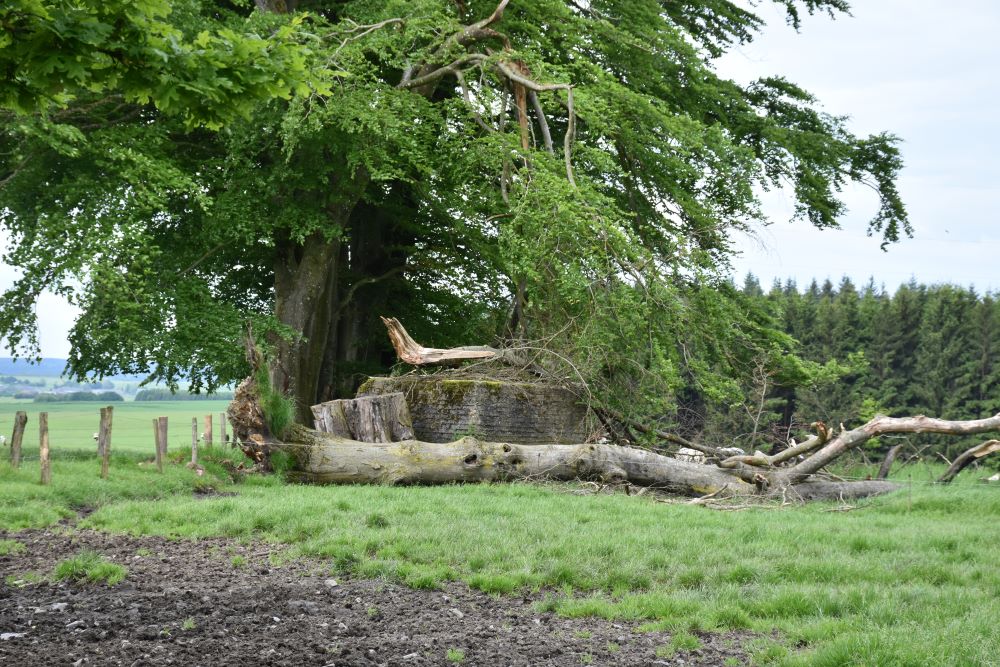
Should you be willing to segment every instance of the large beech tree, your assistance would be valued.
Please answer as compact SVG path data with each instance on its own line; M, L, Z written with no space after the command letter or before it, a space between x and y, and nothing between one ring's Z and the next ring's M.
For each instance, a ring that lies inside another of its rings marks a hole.
M269 342L271 385L293 396L304 419L311 403L351 392L356 375L393 362L377 315L398 315L418 338L441 346L503 337L552 351L563 372L582 377L605 402L641 416L661 415L692 391L704 400L735 400L739 376L761 362L789 381L805 381L822 370L788 354L794 343L724 280L735 232L763 222L757 194L763 189L788 188L805 223L832 228L845 208L837 193L849 180L868 183L880 197L869 231L890 243L910 229L894 183L901 164L893 135L854 136L843 118L821 112L810 94L778 75L743 86L718 75L713 59L756 36L763 24L753 10L727 0L284 0L264 1L167 0L145 3L166 43L183 45L166 54L140 32L111 19L113 41L91 72L81 70L50 102L36 104L54 85L13 13L0 9L3 125L0 137L0 217L9 243L5 259L24 275L0 300L0 333L14 350L35 350L34 300L46 288L68 296L83 311L72 333L71 371L77 375L142 372L172 383L183 377L209 389L247 375L239 338L246 320ZM847 12L844 0L777 0L797 28L800 12ZM273 90L260 85L257 74L277 66ZM87 51L87 36L49 45ZM69 2L21 2L55 12ZM136 67L136 59L164 59L154 67Z

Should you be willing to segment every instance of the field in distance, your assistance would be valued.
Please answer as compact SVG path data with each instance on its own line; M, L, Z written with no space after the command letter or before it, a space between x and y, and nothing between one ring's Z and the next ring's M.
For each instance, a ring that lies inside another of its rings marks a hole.
M148 452L152 457L154 449L152 420L161 416L168 417L168 445L171 450L183 447L190 448L192 418L198 418L198 433L204 432L204 415L213 415L214 443L220 442L220 414L228 408L229 400L207 400L203 401L173 401L117 402L113 404L112 451L141 453ZM39 412L47 412L51 447L55 454L59 451L97 449L93 436L98 430L100 419L100 409L105 404L94 402L70 402L36 403L29 400L2 399L0 403L0 434L6 437L9 446L16 411L25 411L29 415L23 444L26 454L33 451L37 452Z

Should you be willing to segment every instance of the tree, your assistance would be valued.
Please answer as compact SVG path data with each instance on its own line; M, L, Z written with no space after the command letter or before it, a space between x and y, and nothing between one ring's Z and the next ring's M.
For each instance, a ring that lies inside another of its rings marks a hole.
M232 10L222 5L213 16L204 13L196 24L185 18L198 3L157 0L121 0L69 2L65 0L8 0L0 10L0 108L23 113L56 113L56 117L74 102L112 93L127 104L153 102L161 112L181 114L189 126L203 124L215 128L240 115L246 116L262 99L327 91L323 69L308 69L308 48L294 34L303 26L302 18L279 23L258 18L238 26L232 19Z
M433 331L440 346L486 332L521 342L540 340L609 403L638 418L669 418L671 397L692 386L707 399L734 401L759 360L778 367L793 345L766 314L751 308L723 279L734 233L762 219L755 188L790 187L798 216L819 227L834 227L845 206L836 195L845 182L858 179L875 187L881 202L869 230L891 243L910 230L894 181L901 164L893 135L855 137L842 118L819 112L811 94L777 76L742 86L720 77L711 64L724 50L752 39L763 23L757 15L726 0L473 1L469 0L262 2L252 14L239 5L190 0L167 13L151 2L129 20L157 22L150 39L128 23L113 23L112 36L145 63L157 35L174 34L210 48L231 31L274 26L307 47L300 70L340 72L329 95L321 87L307 96L258 102L248 120L232 120L220 134L192 125L222 122L189 99L175 102L196 111L172 117L173 97L159 96L159 110L143 104L143 80L173 67L136 68L127 57L120 77L93 66L75 79L74 101L61 97L58 112L36 102L48 82L42 71L8 107L39 112L5 125L2 138L2 222L13 243L6 259L25 275L0 301L0 332L12 347L34 345L32 302L42 288L66 294L84 310L72 334L71 370L77 375L146 372L171 383L186 375L197 388L234 381L248 373L237 341L245 321L271 345L270 384L292 395L303 420L311 404L352 389L352 372L392 362L376 319L383 307L413 323L417 337ZM844 0L779 0L796 27L800 11L845 12ZM208 100L226 100L232 80L220 76L190 90ZM71 56L90 44L83 38L67 45ZM115 48L96 51L119 62ZM123 100L101 96L119 89ZM22 49L17 36L6 47Z

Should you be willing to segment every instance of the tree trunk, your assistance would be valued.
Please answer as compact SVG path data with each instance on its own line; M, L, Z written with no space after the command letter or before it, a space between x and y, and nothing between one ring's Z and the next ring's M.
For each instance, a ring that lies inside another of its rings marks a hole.
M412 419L402 391L374 396L366 396L354 399L328 401L312 407L316 430L343 438L366 442L396 442L414 438Z
M272 386L277 390L294 398L298 419L307 423L311 417L310 406L318 401L320 372L330 327L330 305L334 297L331 291L336 289L336 276L340 254L340 237L325 239L321 233L314 233L302 245L290 239L279 241L276 248L275 275L275 316L281 324L292 331L292 339L276 333L272 341L276 351L270 370Z
M290 435L291 442L280 445L281 450L292 454L295 464L293 476L296 480L314 483L360 483L433 484L524 479L545 479L564 480L589 479L607 482L626 482L686 495L715 494L725 496L754 493L754 486L711 466L683 462L644 450L599 444L555 445L523 445L485 442L469 437L450 443L431 443L412 440L390 443L361 442L319 432L296 425Z

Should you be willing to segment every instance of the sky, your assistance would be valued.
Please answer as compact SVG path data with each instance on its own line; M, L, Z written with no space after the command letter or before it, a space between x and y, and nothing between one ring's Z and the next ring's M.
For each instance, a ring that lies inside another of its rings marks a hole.
M765 75L782 75L817 96L829 114L851 116L850 127L857 135L888 131L899 136L905 165L898 184L915 230L914 239L905 239L882 252L877 238L866 237L865 229L877 206L870 191L862 187L847 188L843 194L850 208L839 230L817 231L804 222L789 224L793 204L785 192L768 195L764 209L773 222L752 236L736 239L741 253L734 263L736 281L752 271L766 288L775 279L794 278L803 288L813 279L849 277L860 285L870 278L891 290L912 278L925 283L950 282L984 291L1000 289L1000 227L994 223L1000 192L1000 113L1000 3L993 0L955 0L945 6L930 0L854 0L851 17L805 16L799 34L785 24L783 12L767 3L757 7L769 24L754 42L736 49L718 62L719 73L744 83ZM78 313L61 298L45 294L38 303L42 356L65 358L70 350L66 335ZM0 263L0 289L10 284L16 273Z
M865 230L877 207L873 192L862 186L845 189L844 196L850 209L839 230L820 231L803 222L790 223L792 199L783 192L767 198L764 209L773 222L754 237L737 240L742 256L734 262L737 281L752 271L766 288L776 279L794 278L802 288L813 278L839 280L845 275L860 284L872 277L891 291L910 278L926 283L955 283L982 291L1000 289L1000 226L996 225L1000 177L1000 40L1000 3L990 0L956 0L945 5L927 0L854 0L851 17L806 16L799 34L787 26L779 9L760 6L769 26L757 40L728 54L718 64L719 72L742 83L767 75L780 74L817 96L829 114L851 116L850 129L858 135L888 131L900 137L904 167L898 185L915 231L912 239L904 239L881 252L878 239L865 236Z

